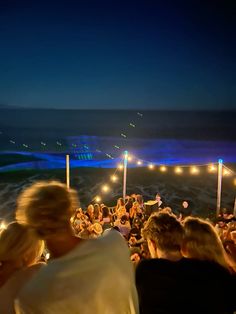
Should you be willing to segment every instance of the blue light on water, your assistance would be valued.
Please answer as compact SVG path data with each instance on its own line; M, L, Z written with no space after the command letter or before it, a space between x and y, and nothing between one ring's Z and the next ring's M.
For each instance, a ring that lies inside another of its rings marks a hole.
M65 155L70 154L70 168L81 167L116 168L122 157L122 150L115 147L116 146L123 147L117 138L108 137L86 136L79 136L77 137L70 137L66 139L68 146L68 150L63 152L54 151L47 151L47 147L44 152L6 151L0 152L0 155L9 154L19 154L23 156L32 156L36 160L11 164L0 167L0 171L10 171L24 169L54 169L65 168ZM218 162L236 163L236 143L228 141L207 141L187 140L165 139L127 139L125 148L130 154L138 159L145 160L157 164L171 165L196 164L203 164L220 161ZM136 164L131 162L128 167L136 167ZM108 153L115 157L112 159L107 157ZM76 148L72 148L71 143L76 143Z

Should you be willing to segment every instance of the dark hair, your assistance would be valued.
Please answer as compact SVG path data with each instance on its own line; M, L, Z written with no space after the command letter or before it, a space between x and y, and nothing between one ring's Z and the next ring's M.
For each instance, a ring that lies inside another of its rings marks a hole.
M125 224L126 223L128 219L126 215L123 215L120 219L120 223L123 224Z
M142 234L145 239L149 239L155 241L157 247L164 251L180 251L183 240L184 232L183 227L179 221L178 221L174 215L163 212L155 213L150 216L142 232Z
M107 206L103 206L102 209L102 217L105 218L109 217L110 213L109 208Z

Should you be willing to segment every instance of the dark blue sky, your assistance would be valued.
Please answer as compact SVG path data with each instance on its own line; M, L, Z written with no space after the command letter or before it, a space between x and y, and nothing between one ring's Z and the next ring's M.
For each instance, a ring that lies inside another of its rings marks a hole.
M67 1L46 2L42 1L8 1L4 4L1 0L0 15L0 104L14 105L27 107L74 108L97 108L172 109L235 109L235 86L234 82L235 64L232 60L236 50L233 35L233 19L226 1L157 1L139 0L129 1L105 1L101 0Z

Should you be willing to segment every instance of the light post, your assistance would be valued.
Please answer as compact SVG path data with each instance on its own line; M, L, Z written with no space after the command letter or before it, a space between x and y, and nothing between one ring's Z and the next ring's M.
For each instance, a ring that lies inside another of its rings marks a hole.
M128 151L125 151L124 154L124 164L123 179L123 199L125 202L126 194L127 178L127 171L128 155Z

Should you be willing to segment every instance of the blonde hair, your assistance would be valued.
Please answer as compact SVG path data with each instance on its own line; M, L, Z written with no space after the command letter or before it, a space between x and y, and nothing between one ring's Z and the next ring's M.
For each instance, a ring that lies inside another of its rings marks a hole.
M79 204L76 191L67 188L66 185L56 181L39 181L24 190L17 200L16 218L18 222L32 227L36 229L39 235L43 238L50 234L53 234L60 229L68 228L70 224L70 219Z
M191 217L187 217L184 221L184 233L185 231L183 246L183 253L186 257L193 258L201 260L206 260L215 262L226 268L229 268L229 266L224 248L219 236L214 228L210 223L205 220L198 218Z
M27 265L24 266L30 265L36 262L41 256L43 252L44 248L44 242L41 240L39 240L33 229L15 222L13 222L8 225L6 229L3 229L0 233L0 261L4 263L5 262L13 262L21 260Z

